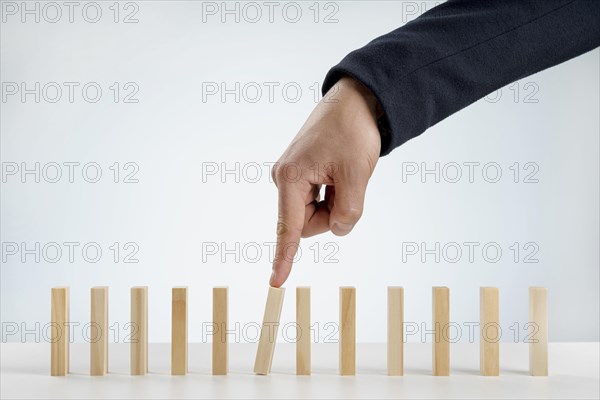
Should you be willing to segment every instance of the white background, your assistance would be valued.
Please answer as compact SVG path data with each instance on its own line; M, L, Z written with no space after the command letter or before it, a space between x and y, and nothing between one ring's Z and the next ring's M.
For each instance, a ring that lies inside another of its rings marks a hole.
M62 19L55 23L5 14L1 29L1 81L34 86L35 82L79 82L72 104L63 85L63 97L55 103L14 94L1 102L1 154L4 172L10 165L79 162L71 184L64 165L59 183L35 182L35 175L10 175L2 182L1 227L3 254L1 273L1 314L4 341L21 341L24 327L37 332L24 338L37 341L50 317L50 287L71 286L71 319L83 325L89 320L89 288L96 285L110 285L110 320L122 341L129 315L129 287L149 285L150 341L170 341L170 287L189 285L190 341L202 341L202 324L211 320L211 286L225 285L230 287L230 324L239 323L238 340L251 342L256 331L250 328L261 321L271 267L268 244L275 239L277 193L264 163L275 162L315 105L314 86L348 52L397 27L435 3L344 1L318 4L320 21L316 24L313 2L298 2L303 13L298 23L286 22L281 12L288 2L277 3L272 24L261 1L262 18L253 24L254 12L239 2L240 22L232 15L203 15L203 3L186 1L136 1L138 23L122 23L124 15L136 10L120 4L119 23L113 22L112 2L99 2L103 15L97 24L84 21L81 1L70 24L66 7L62 6ZM564 64L522 80L465 109L381 159L368 190L364 215L352 234L341 239L328 233L301 243L302 254L285 286L288 290L281 323L294 320L294 286L312 286L312 319L319 324L319 341L338 338L332 325L338 318L338 285L357 286L357 341L385 342L386 285L405 286L406 321L431 325L431 285L451 287L451 320L463 326L463 341L469 340L463 323L479 320L479 286L499 286L503 340L524 339L529 285L549 288L550 341L599 341L599 53L597 49ZM79 242L71 263L64 245L62 258L55 263L7 253L11 242L32 249L38 241L42 247L49 243ZM453 243L478 242L472 263L463 244L459 262L448 262L456 253L425 256L403 254L403 243L424 243L428 249ZM229 89L256 81L263 89L261 100L251 104L252 91L236 103L234 95L202 97L206 82L225 83ZM430 175L401 176L413 163L432 169L438 162L454 178L453 162L462 166L462 178L456 183ZM86 102L80 91L86 82L97 82L104 91L98 103ZM103 172L99 183L88 183L82 178L81 165L98 162ZM86 262L81 253L83 244L96 242L104 252L97 263ZM497 244L503 251L499 262L487 262L481 251L485 243ZM202 253L212 242L232 250L239 243L238 262L234 255ZM213 164L233 170L239 162L239 180L234 174L202 176ZM125 242L136 243L138 263L123 263ZM123 103L126 82L136 83L138 103ZM123 183L126 162L136 163L138 183ZM482 165L497 162L503 174L497 183L491 183L495 170L482 175ZM538 183L525 183L525 163L536 163ZM280 89L287 83L301 86L302 96L295 102L292 88L286 101ZM278 82L271 103L264 82ZM472 184L467 177L469 162L478 162ZM537 246L536 263L523 263L525 256ZM117 81L122 88L116 104L110 86ZM111 165L120 162L119 183L114 183ZM117 263L110 246L117 241L121 249ZM256 163L262 166L262 176L254 183ZM519 162L518 182L509 166ZM509 246L519 242L518 262ZM83 341L81 329L76 329L75 341ZM332 12L336 23L322 22ZM20 331L14 335L5 334L16 325ZM409 342L422 340L419 334L408 337ZM263 253L257 258L256 243Z

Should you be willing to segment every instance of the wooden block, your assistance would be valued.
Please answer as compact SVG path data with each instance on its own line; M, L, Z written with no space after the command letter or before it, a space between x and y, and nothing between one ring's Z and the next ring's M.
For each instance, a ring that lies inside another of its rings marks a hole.
M171 351L171 375L186 375L188 368L188 326L187 319L188 315L187 304L187 287L172 287L172 328Z
M228 321L228 287L213 287L213 320L214 332L212 344L212 375L227 375L228 371L228 341L227 337Z
M90 375L95 376L102 376L108 372L108 287L91 287L91 312L90 347Z
M310 287L296 287L296 324L297 328L296 341L296 375L311 375L311 343L310 326L311 322L310 311Z
M450 317L449 314L449 288L445 287L433 287L432 292L432 308L434 333L432 354L433 356L433 376L448 376L450 372L450 353L449 330Z
M499 305L499 292L497 288L491 287L480 287L480 373L484 376L499 376L499 348L500 342Z
M340 287L340 322L339 345L339 371L340 375L355 375L356 351L356 289L353 287Z
M69 334L69 287L56 287L51 289L51 321L52 325L51 334L51 376L66 376L69 372L69 343L70 339Z
M148 370L148 307L147 303L148 287L131 287L131 333L130 338L131 342L130 365L131 375L145 375Z
M404 292L403 287L388 287L388 347L387 355L388 375L393 376L403 376L403 333L404 311Z
M548 318L547 295L547 289L540 287L529 287L529 322L534 326L530 329L535 329L535 333L530 337L529 352L529 364L530 374L534 376L548 376Z
M285 292L285 288L279 288L269 287L268 295L264 315L254 368L254 373L262 375L267 375L270 371L273 357L281 311Z

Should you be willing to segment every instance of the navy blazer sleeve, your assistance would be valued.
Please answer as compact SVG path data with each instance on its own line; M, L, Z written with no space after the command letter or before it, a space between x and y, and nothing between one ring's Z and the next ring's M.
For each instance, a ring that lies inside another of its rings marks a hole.
M352 52L328 72L323 85L324 94L343 76L348 75L359 80L374 93L384 113L378 122L382 140L381 154L385 155L408 140L419 135L438 122L490 93L514 81L570 59L593 49L600 44L600 1L536 0L451 0L428 11L416 19Z

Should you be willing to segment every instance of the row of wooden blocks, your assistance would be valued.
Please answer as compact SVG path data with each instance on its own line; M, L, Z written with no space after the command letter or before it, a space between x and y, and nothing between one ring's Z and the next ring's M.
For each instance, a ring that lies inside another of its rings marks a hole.
M491 327L499 327L499 290L492 287L481 287L480 292L480 374L486 376L499 376L499 337L490 338L487 331ZM131 336L130 371L132 375L146 375L148 368L148 287L131 287ZM445 287L432 287L433 350L432 375L445 376L450 375L450 341L448 330L450 324L449 303L449 289ZM531 376L548 376L547 344L548 338L547 288L531 287L529 291L529 322L536 324L538 329L535 340L529 346L529 365ZM340 287L339 370L340 375L356 375L356 290L352 287ZM90 375L105 375L108 371L108 287L92 287L91 292L91 326L98 327L98 334L90 344ZM266 375L270 372L284 297L285 288L269 288L254 368L256 374ZM388 287L388 340L387 363L388 375L404 375L404 291L402 287ZM172 316L171 371L172 375L185 375L188 369L187 304L187 287L173 287L172 292ZM228 371L228 342L227 337L228 313L228 287L214 287L213 292L213 323L217 328L212 343L212 375L226 375ZM310 331L310 287L297 287L296 292L296 325L299 333L296 342L296 374L301 375L311 375L311 346L309 334L302 334ZM53 329L51 340L51 376L63 376L69 373L69 329ZM69 287L57 287L52 289L51 321L58 327L66 327L69 321Z

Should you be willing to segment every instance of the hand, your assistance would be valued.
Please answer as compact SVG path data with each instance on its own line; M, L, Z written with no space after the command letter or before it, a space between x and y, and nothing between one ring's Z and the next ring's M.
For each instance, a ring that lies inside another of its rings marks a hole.
M273 179L278 189L279 196L277 232L277 242L270 285L279 288L286 280L290 273L292 265L301 237L308 237L331 230L335 235L342 236L350 232L362 215L366 188L380 155L381 140L377 125L377 102L373 94L359 82L349 77L343 77L330 90L316 107L272 170ZM320 200L320 188L326 184L325 199Z

